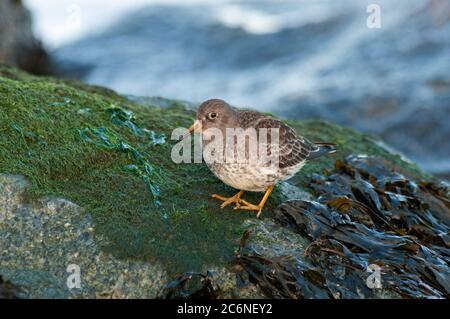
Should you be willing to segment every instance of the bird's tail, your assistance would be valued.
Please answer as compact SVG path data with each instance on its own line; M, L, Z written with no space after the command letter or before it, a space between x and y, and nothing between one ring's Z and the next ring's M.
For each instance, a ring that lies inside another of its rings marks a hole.
M308 159L314 159L319 157L323 155L335 153L337 151L336 146L335 144L331 143L319 142L314 143L314 145L318 147L309 153Z

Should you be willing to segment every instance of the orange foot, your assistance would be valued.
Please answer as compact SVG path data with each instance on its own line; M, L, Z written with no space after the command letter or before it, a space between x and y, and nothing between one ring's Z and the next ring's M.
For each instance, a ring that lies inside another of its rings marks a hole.
M266 192L260 203L257 205L252 204L246 201L241 199L240 202L246 205L244 206L235 207L234 209L238 209L249 210L257 211L257 213L256 217L259 218L262 212L262 210L268 198L274 187L275 186L270 186L266 191Z
M215 194L212 195L212 197L220 200L224 202L220 206L222 209L232 203L236 204L234 208L237 209L240 207L241 197L244 192L243 190L242 190L238 192L238 193L231 197L227 198L228 197L223 197L219 195Z

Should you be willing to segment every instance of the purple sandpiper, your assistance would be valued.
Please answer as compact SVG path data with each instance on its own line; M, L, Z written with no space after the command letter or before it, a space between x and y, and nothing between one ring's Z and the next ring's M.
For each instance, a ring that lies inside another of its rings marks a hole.
M272 153L277 155L277 165L265 162L240 162L224 160L206 163L215 176L228 185L240 191L236 194L229 198L215 194L211 196L222 201L221 209L234 202L236 209L257 211L257 218L261 215L262 209L274 187L278 182L286 180L295 175L303 166L307 160L313 159L325 154L334 153L336 150L333 143L313 143L296 133L294 129L282 122L267 115L255 111L236 109L221 99L211 99L202 103L197 112L197 119L185 136L194 132L203 133L203 147L212 141L204 137L208 129L218 129L225 137L229 129L241 128L245 130L254 128L257 133L264 129L268 130L277 129L277 152ZM241 198L245 191L256 192L266 192L258 205L252 204ZM231 147L236 151L237 135L232 140L231 146L224 143L224 149ZM271 144L271 138L268 134L265 139ZM247 159L249 154L248 148L244 147ZM263 136L261 132L257 135L258 140Z

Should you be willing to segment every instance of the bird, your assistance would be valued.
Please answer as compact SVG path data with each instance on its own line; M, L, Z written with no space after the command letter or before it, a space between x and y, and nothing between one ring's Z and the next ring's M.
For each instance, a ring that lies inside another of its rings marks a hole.
M283 122L268 115L256 111L236 108L221 99L210 99L200 104L198 108L195 121L185 134L181 136L180 141L194 133L201 133L203 150L214 141L210 132L221 133L221 137L215 141L223 147L222 151L214 150L210 153L217 155L216 160L205 161L209 168L216 177L229 186L239 191L233 196L227 197L212 193L213 198L222 201L221 208L234 204L234 209L239 209L251 211L255 211L257 219L261 216L263 208L276 184L292 177L303 167L306 162L324 155L336 152L335 144L318 142L314 143L301 136L292 128ZM263 148L268 155L269 160L250 161L249 157L255 152L249 147L250 143L258 143L258 155ZM241 197L246 192L265 192L259 204L252 204ZM226 155L235 152L245 161L229 160ZM249 130L254 129L256 135L245 136L244 141L240 135ZM235 136L227 139L228 132L234 132ZM269 130L276 131L277 134L269 135Z

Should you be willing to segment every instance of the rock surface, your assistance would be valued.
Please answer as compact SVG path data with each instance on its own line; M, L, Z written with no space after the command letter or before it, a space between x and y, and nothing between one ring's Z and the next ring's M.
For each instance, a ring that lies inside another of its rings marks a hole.
M30 14L23 4L21 0L2 0L0 4L0 60L9 64L20 68L35 74L47 74L51 72L50 60L49 56L40 42L34 36L32 30L31 18Z
M397 170L418 178L430 178L414 165L385 149L371 137L330 123L318 121L288 121L294 128L312 140L335 141L340 151L335 155L310 163L288 183L281 184L273 193L260 220L256 220L254 214L219 208L218 203L209 197L211 193L230 195L235 191L219 182L203 164L174 164L170 157L173 142L169 139L175 127L186 127L192 123L195 113L178 102L164 99L145 99L144 105L121 96L110 90L81 83L34 76L0 65L0 239L0 275L7 282L20 287L20 298L136 298L169 297L168 287L184 289L183 283L195 280L203 282L211 280L217 298L233 297L244 298L271 296L262 286L250 281L243 285L238 279L242 268L238 262L243 233L251 233L244 247L270 260L289 256L306 266L305 251L311 240L274 221L274 208L288 199L303 200L315 199L315 192L308 186L314 173L324 174L333 169L335 161L353 153L365 153L387 161ZM80 268L81 288L68 288L74 285L73 271ZM247 200L257 202L260 194L245 194ZM212 290L208 288L200 291L204 295ZM292 296L283 292L277 297ZM182 291L181 296L190 296ZM200 275L189 275L190 271Z
M158 265L147 263L118 260L100 250L102 239L94 235L94 227L89 214L84 214L82 208L71 202L60 198L44 198L27 203L26 199L29 183L23 176L0 174L0 233L1 271L4 277L12 279L14 283L22 288L20 296L31 298L154 298L167 280L165 271ZM80 288L70 284L73 272L72 264L80 268Z

